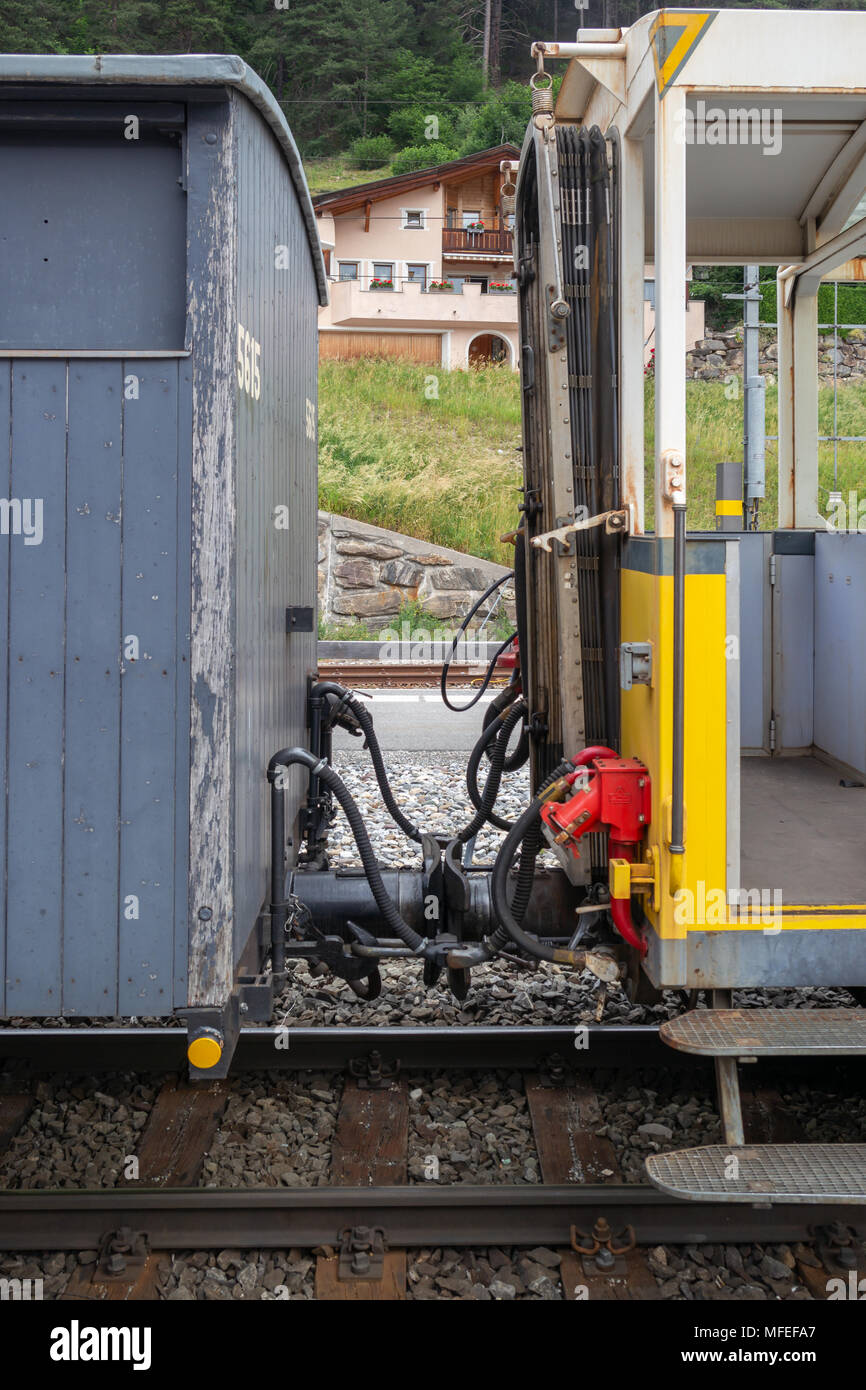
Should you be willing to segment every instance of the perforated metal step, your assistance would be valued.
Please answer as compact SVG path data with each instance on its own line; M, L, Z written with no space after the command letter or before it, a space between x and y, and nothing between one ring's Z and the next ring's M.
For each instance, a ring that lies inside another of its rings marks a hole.
M646 1171L653 1184L665 1192L683 1199L740 1202L770 1201L778 1203L866 1204L866 1144L747 1145L743 1146L714 1145L649 1156L645 1161Z
M866 1008L824 1010L756 1009L742 1010L694 1010L665 1022L660 1029L662 1040L675 1049L691 1053L720 1057L764 1056L771 1055L824 1056L866 1054Z

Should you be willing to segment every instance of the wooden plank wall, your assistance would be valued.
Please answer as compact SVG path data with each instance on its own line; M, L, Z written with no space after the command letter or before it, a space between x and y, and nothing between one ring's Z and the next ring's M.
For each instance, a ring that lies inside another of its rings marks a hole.
M369 357L406 358L413 361L441 364L441 334L390 333L333 331L319 334L319 357L324 360Z

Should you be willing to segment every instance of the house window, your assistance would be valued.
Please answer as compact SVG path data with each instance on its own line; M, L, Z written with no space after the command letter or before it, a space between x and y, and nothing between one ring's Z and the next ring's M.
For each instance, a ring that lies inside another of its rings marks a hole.
M655 280L644 279L644 300L650 304L651 308L655 308Z
M403 210L403 229L424 229L425 225L425 214L423 210Z
M359 277L359 263L356 261L341 261L339 264L339 277L340 281L357 280Z
M379 286L387 285L393 289L393 274L394 268L393 263L373 263L372 272L372 282L378 282Z
M481 294L486 294L488 291L488 277L484 276L468 276L465 283L481 285Z
M453 229L457 227L458 221L457 207L448 207L446 213L446 227L449 229Z
M452 283L454 292L457 293L462 293L465 277L460 275L448 275L446 278Z
M462 226L464 230L472 224L481 222L481 215L479 210L470 211L464 209L462 213Z
M424 289L427 284L427 271L428 269L426 264L407 264L407 280L412 283L420 283Z

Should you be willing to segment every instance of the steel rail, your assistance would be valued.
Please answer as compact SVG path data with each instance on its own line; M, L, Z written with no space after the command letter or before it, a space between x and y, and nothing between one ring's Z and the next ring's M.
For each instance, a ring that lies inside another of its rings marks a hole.
M679 1071L709 1068L713 1059L674 1050L663 1042L655 1025L593 1024L570 1026L495 1025L242 1027L231 1065L231 1076L259 1070L292 1071L340 1071L377 1053L381 1061L417 1070L551 1069L561 1066L565 1072L589 1068L641 1070L659 1067ZM83 1072L95 1074L125 1070L154 1072L185 1070L187 1034L183 1027L124 1027L0 1028L0 1064L11 1063L32 1073ZM802 1079L826 1079L826 1065L821 1059L781 1055L766 1061L776 1072L794 1069Z
M645 1025L592 1025L580 1026L476 1026L248 1027L242 1028L232 1063L232 1074L257 1070L342 1070L351 1062L377 1052L384 1062L399 1062L402 1067L437 1069L534 1068L559 1060L566 1069L588 1067L673 1067L708 1066L707 1060L676 1052L661 1041L657 1027ZM107 1072L126 1069L171 1070L186 1067L187 1034L184 1028L155 1027L59 1028L0 1029L0 1059L29 1064L31 1070Z
M391 1247L457 1246L568 1245L573 1224L585 1230L603 1216L614 1231L632 1225L638 1243L789 1242L813 1238L815 1229L838 1221L866 1235L864 1207L815 1205L755 1205L677 1201L647 1185L624 1184L551 1186L502 1184L485 1186L421 1184L388 1188L177 1189L10 1191L0 1194L0 1250L77 1250L98 1248L105 1233L126 1226L146 1233L152 1249L277 1248L338 1244L343 1229L358 1225L381 1227Z
M376 688L415 688L438 687L440 681L442 662L385 662L362 660L325 659L318 662L318 679L323 680L335 680L354 686L370 686ZM452 666L452 686L469 688L483 679L487 668L485 663L460 663ZM511 678L510 670L498 669L487 686L505 684Z

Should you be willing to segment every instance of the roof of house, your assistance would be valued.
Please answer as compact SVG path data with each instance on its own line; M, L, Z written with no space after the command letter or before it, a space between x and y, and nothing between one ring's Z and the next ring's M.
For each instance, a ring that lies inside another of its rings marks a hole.
M364 205L442 181L457 182L471 178L481 172L497 167L503 159L518 159L520 152L517 146L508 143L468 155L461 158L407 173L358 185L335 192L316 195L312 200L316 213L327 212L342 213Z

